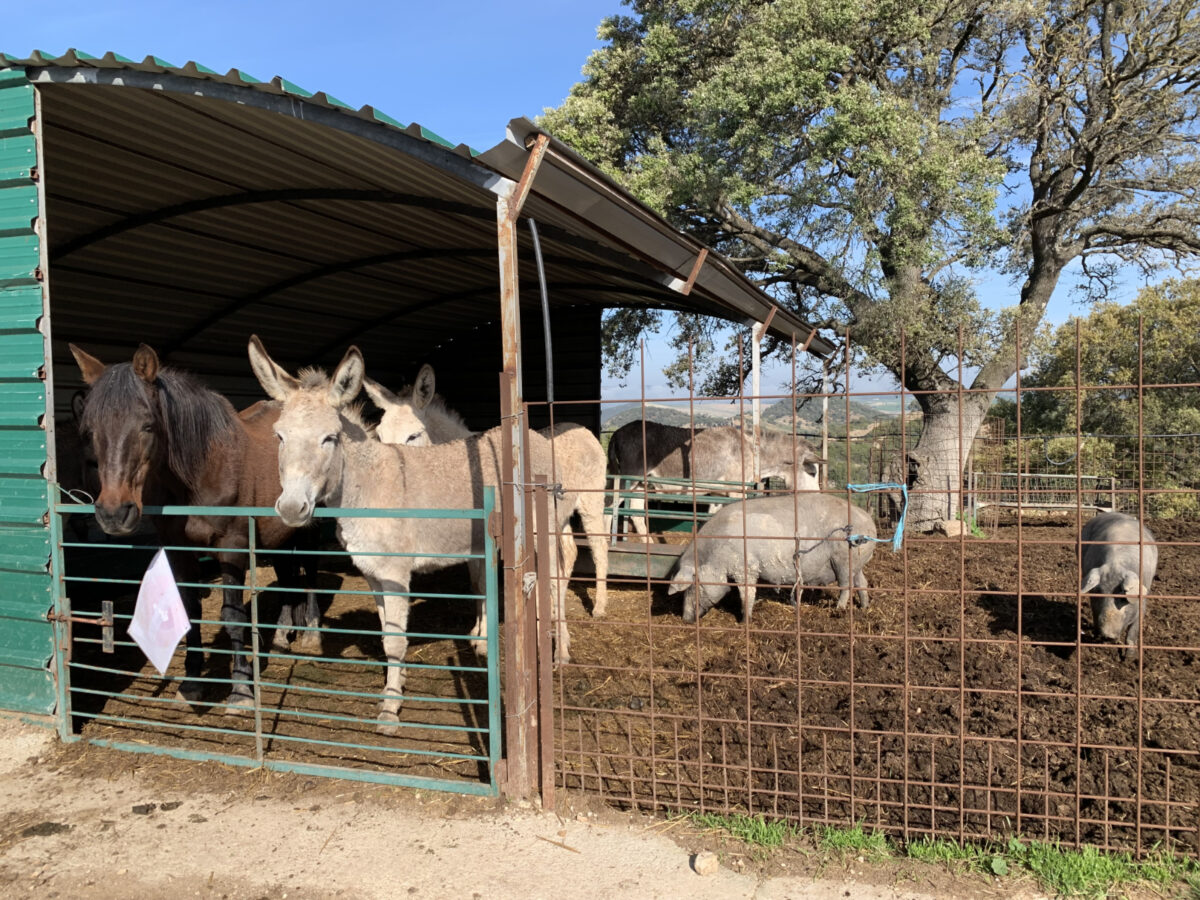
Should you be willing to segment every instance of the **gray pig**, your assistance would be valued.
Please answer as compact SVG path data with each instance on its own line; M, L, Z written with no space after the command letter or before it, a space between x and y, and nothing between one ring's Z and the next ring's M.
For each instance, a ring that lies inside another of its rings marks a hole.
M677 571L667 593L685 592L683 619L690 624L703 615L736 584L741 592L743 622L751 619L757 584L821 586L836 581L841 589L836 608L846 609L852 588L857 588L860 607L869 607L868 584L862 569L874 552L874 542L864 541L852 545L847 541L851 535L875 538L876 532L871 516L859 506L851 506L852 525L847 528L848 506L845 498L813 492L753 499L727 505L702 526L680 557ZM697 571L700 595L699 609L696 600Z
M1122 513L1111 512L1098 515L1085 524L1081 533L1081 569L1083 577L1080 593L1092 593L1091 601L1094 629L1097 635L1125 643L1122 655L1136 658L1140 641L1140 622L1157 568L1158 553L1153 534L1135 518ZM1139 539L1143 542L1139 571ZM1116 546L1102 542L1124 542Z

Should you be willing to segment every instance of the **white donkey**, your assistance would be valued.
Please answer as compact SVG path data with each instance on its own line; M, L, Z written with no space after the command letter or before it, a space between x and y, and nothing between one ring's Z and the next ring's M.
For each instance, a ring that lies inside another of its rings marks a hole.
M592 611L594 617L605 616L607 604L608 527L604 514L604 496L606 484L606 456L598 440L587 428L574 423L563 423L539 432L551 441L555 469L540 473L560 483L576 497L574 512L578 514L591 552L596 575L596 593ZM384 443L425 446L458 440L474 434L457 412L449 408L435 390L434 368L427 364L420 369L414 385L396 394L369 378L364 378L363 385L371 400L384 412L375 432ZM564 557L574 559L574 534L569 528L562 536Z
M484 487L501 485L502 436L499 428L462 441L420 448L384 444L368 435L351 404L361 388L364 371L362 354L351 346L331 378L318 370L304 370L297 379L273 362L256 335L249 342L250 363L266 394L284 404L274 428L280 440L278 456L282 491L274 507L282 520L295 528L308 523L318 503L347 508L481 508ZM338 517L338 537L376 596L388 667L379 717L381 733L395 734L406 675L403 664L407 650L408 594L412 573L438 570L459 562L453 557L378 556L373 554L407 551L435 554L484 554L484 521L460 519L361 518ZM554 581L553 603L556 621L555 662L569 662L569 642L563 608L565 578L559 579L557 552L549 560ZM530 435L530 461L536 468L549 464L550 442L536 433ZM557 534L566 526L575 499L568 494L565 502L552 503L551 526ZM474 591L483 595L485 568L483 558L469 560ZM482 599L473 636L486 638L486 620ZM477 652L486 653L486 642L475 641ZM574 558L564 561L564 571L569 572Z

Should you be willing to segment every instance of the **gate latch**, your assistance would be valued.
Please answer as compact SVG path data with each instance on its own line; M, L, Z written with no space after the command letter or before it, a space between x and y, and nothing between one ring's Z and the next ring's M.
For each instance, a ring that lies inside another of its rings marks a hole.
M104 600L102 603L101 618L94 618L62 614L52 612L47 614L47 620L52 621L66 623L73 625L84 625L97 626L101 628L102 648L103 652L110 653L115 652L114 608L112 600Z

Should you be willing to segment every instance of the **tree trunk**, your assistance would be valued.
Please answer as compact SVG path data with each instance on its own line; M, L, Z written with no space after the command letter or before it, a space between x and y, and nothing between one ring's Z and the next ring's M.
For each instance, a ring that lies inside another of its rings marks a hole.
M922 430L916 445L907 451L909 499L905 528L920 533L932 531L941 521L955 521L966 504L963 477L965 463L975 437L985 417L991 394L963 394L960 415L959 394L918 395L923 414Z

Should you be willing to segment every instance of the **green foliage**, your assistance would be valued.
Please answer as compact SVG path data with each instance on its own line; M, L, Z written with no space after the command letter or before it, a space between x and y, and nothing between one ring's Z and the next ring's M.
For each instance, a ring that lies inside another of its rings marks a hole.
M967 522L967 527L972 536L978 538L986 538L986 533L974 517L967 516L962 513L958 513L956 519Z
M1136 435L1200 434L1200 388L1155 386L1200 382L1200 280L1171 281L1142 291L1131 305L1100 304L1086 317L1065 323L1043 344L1023 385L1038 389L1022 395L1021 412L1023 433L1068 434L1043 442L1048 460L1073 460L1062 471L1104 476L1136 472L1140 448ZM1200 486L1200 460L1188 453L1163 454L1152 488L1190 491ZM1155 517L1170 518L1200 514L1200 498L1194 493L1161 493L1146 496L1147 512ZM1076 430L1081 434L1079 458L1075 463ZM1124 440L1093 435L1134 436Z
M930 6L890 0L626 0L631 14L606 18L598 32L605 45L591 56L569 98L542 118L545 127L620 180L650 206L731 258L786 306L838 336L852 325L856 347L918 389L948 388L954 359L979 368L974 386L998 389L1012 373L1014 327L1033 332L1066 264L1083 258L1086 276L1102 288L1126 262L1153 266L1200 250L1194 194L1200 172L1194 138L1200 82L1200 15L1190 0L1137 0L1131 3L955 0ZM676 318L676 349L698 342L704 393L731 386L733 349L710 323ZM655 315L618 309L607 316L609 362L619 369L634 358L627 342L664 323ZM974 273L1000 269L1025 282L1008 310L995 314L982 308L974 294ZM907 336L907 364L899 360L901 328ZM687 369L677 363L671 374L681 384Z
M1200 389L1144 387L1139 405L1137 386L1200 383L1200 281L1183 279L1144 289L1129 306L1106 302L1095 307L1086 317L1072 320L1058 328L1035 360L1033 375L1023 380L1023 387L1060 389L1033 391L1022 398L1023 427L1030 432L1075 432L1076 422L1083 433L1128 434L1145 433L1189 433L1200 430Z

